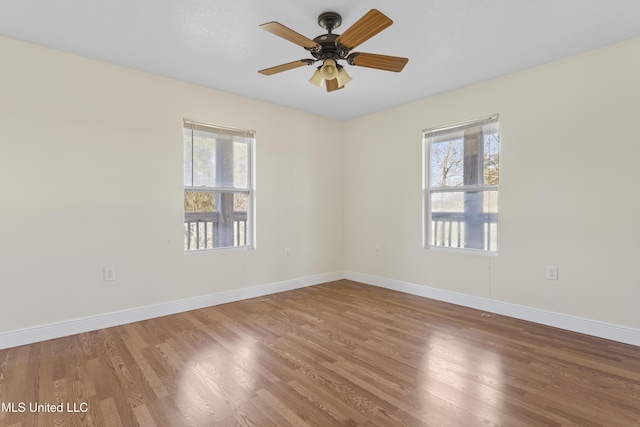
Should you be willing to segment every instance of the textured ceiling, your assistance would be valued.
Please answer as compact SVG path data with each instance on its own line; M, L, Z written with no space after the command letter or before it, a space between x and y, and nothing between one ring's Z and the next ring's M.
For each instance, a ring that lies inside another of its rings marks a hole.
M456 88L640 36L640 0L405 0L388 1L326 0L198 0L180 1L158 0L0 0L0 35L41 45L329 117L346 120ZM391 18L395 24L353 50L407 57L410 61L401 73L346 66L353 80L342 90L329 93L307 82L315 68L303 67L271 76L258 75L258 70L310 56L304 49L259 28L262 23L276 21L310 38L325 33L317 24L318 14L334 10L342 15L343 25L334 32L339 34L374 7Z

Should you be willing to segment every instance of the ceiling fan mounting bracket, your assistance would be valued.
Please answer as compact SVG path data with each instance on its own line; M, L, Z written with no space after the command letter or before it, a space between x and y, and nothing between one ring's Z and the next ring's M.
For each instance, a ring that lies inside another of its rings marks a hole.
M330 35L332 31L340 26L342 22L342 17L338 13L334 12L325 12L318 16L318 25L323 28L327 30Z

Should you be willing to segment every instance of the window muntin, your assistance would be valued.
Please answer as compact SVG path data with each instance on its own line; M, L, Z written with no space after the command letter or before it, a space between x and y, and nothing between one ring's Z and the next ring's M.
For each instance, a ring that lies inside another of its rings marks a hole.
M425 130L423 139L425 156L424 160L425 178L424 187L425 225L424 229L425 247L442 247L497 252L499 163L499 148L498 115L483 119L471 121L445 127Z
M184 247L186 251L239 247L253 247L253 181L252 176L253 152L255 140L254 132L194 122L185 119L183 132L184 150Z

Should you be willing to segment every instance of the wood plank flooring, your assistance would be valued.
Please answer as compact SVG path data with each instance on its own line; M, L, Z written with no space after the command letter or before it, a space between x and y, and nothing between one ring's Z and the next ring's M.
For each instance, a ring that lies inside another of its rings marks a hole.
M311 287L120 326L0 351L0 426L24 427L43 426L369 426L640 426L640 348L534 324L344 280Z

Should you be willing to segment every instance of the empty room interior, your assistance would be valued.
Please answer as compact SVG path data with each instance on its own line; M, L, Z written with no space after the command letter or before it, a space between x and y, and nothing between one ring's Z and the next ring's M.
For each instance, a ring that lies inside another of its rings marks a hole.
M640 193L639 188L640 6L632 0L544 2L346 1L203 2L132 5L121 0L90 6L74 0L0 2L0 376L0 426L70 425L173 426L255 425L259 426L536 425L640 426Z

